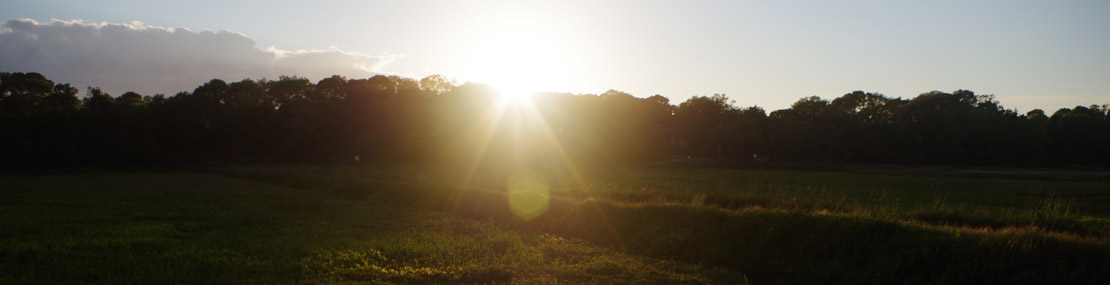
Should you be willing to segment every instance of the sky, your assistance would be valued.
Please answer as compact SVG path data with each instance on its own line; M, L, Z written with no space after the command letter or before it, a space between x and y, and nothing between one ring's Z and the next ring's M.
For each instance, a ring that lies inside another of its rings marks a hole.
M418 78L437 73L461 82L481 81L509 91L549 91L597 94L613 88L642 98L660 93L677 104L691 97L726 93L739 106L761 106L770 111L785 108L800 98L815 95L831 99L858 89L906 99L934 90L950 92L961 88L995 96L1004 106L1021 112L1110 103L1110 16L1110 1L465 1L105 1L5 0L0 15L0 72L39 72L54 80L81 86L98 86L115 95L129 90L145 94L186 92L214 77L232 81L293 75L316 80L334 74L360 79L382 73Z

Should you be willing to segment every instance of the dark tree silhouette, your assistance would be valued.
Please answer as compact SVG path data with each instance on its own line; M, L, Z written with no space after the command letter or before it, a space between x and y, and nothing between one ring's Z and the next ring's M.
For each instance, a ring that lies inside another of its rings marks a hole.
M216 78L187 93L146 96L131 91L115 97L91 86L83 96L70 84L57 84L40 74L0 72L0 163L5 167L123 164L140 165L199 165L243 163L466 163L482 161L492 167L513 165L525 160L547 165L569 159L581 164L644 163L684 156L743 161L755 158L805 162L976 165L1108 166L1110 159L1110 109L1105 105L1077 106L1047 114L1040 108L1023 114L1005 108L992 96L961 89L951 93L931 91L908 100L858 90L828 101L816 96L802 98L789 108L770 112L758 107L740 108L724 94L694 97L675 105L660 94L643 99L614 89L598 94L539 93L531 96L531 104L504 109L495 89L474 82L460 85L440 75L417 79L380 75L359 80L333 76L314 83L302 77L282 76L275 80L245 80L229 83Z

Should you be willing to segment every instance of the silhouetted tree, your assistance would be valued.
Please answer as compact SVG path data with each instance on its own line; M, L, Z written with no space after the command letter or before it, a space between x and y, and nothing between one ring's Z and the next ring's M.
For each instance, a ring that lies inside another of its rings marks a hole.
M1051 138L1050 153L1059 158L1063 162L1077 164L1097 164L1105 163L1110 156L1110 119L1108 119L1106 106L1092 105L1088 107L1078 106L1071 109L1065 108L1058 110L1049 118L1050 122L1049 132Z
M54 83L38 73L0 73L0 111L9 116L28 116L42 108L47 97L52 94Z
M722 94L716 94L710 97L696 96L678 105L674 112L676 131L685 141L689 147L689 151L693 154L718 157L723 157L726 144L726 139L729 135L729 131L732 127L734 108L726 95Z
M543 93L532 95L530 104L507 106L492 87L474 83L458 84L438 74L418 80L385 74L359 80L333 76L314 83L302 77L282 76L275 80L208 81L190 92L148 96L129 91L116 98L92 86L81 99L77 89L67 84L55 84L40 74L0 72L0 162L5 166L95 164L210 164L287 162L304 163L389 163L398 162L457 163L471 168L477 160L481 167L519 167L521 162L543 165L614 163L649 162L675 155L747 160L754 154L789 161L811 161L853 163L909 163L986 165L1107 165L1110 159L1110 108L1103 104L1056 110L1050 117L1040 108L1023 114L1005 108L992 96L961 90L950 93L932 91L907 100L859 90L830 100L814 96L800 99L789 108L770 112L758 107L739 108L725 95L695 96L675 106L663 95L640 98L614 89L598 94Z

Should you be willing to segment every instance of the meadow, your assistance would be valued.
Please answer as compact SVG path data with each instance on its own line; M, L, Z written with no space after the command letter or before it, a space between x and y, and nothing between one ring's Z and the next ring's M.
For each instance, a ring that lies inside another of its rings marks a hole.
M1037 179L720 168L635 168L583 169L579 171L483 169L463 172L443 168L389 167L249 166L216 168L190 172L121 172L2 176L0 263L6 270L0 281L40 283L104 282L111 283L332 283L336 282L433 283L969 283L1100 284L1110 277L1110 180L1089 178L1041 177Z
M67 284L77 283L142 284L343 283L347 282L398 283L706 283L742 279L744 275L725 269L716 269L636 256L573 239L547 234L514 231L488 221L455 218L445 214L394 206L372 199L353 200L320 193L203 173L173 172L100 172L56 175L9 175L0 177L0 229L0 283Z

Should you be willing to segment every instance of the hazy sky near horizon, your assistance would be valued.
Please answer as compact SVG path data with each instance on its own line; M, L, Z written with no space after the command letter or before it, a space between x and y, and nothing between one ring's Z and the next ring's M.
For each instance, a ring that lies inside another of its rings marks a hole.
M1050 112L1063 107L1110 103L1110 1L475 1L171 1L105 1L5 0L0 18L5 24L0 36L0 71L38 71L57 81L104 87L115 94L132 89L144 94L185 92L215 76L228 81L295 74L317 80L329 73L362 78L379 72L419 78L439 73L461 81L524 80L546 90L596 94L612 88L643 97L661 93L677 104L691 97L725 93L740 106L760 105L770 110L784 108L802 97L816 95L831 99L858 89L907 99L928 91L966 89L982 94L995 94L1004 106L1025 112L1038 107Z

